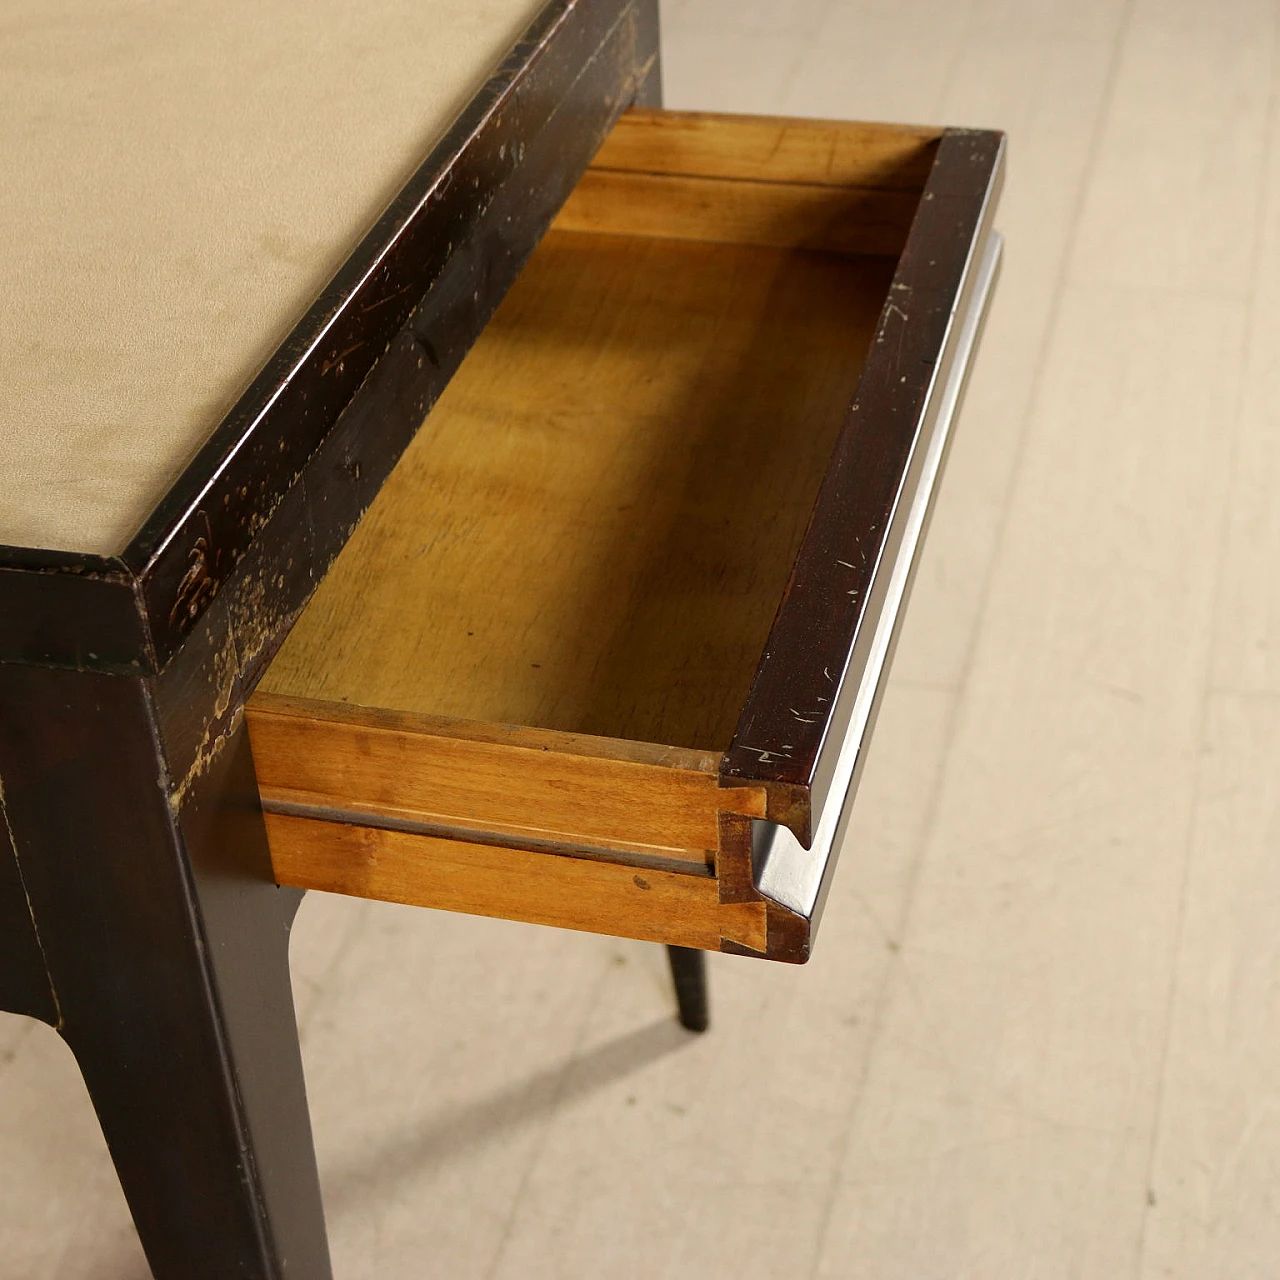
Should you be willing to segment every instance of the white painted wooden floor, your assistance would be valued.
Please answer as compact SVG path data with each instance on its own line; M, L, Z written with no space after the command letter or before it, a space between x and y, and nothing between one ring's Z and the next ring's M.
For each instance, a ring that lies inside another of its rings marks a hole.
M1278 4L1273 0L674 0L665 11L666 96L672 106L999 126L1010 132L1010 169L1000 216L1008 259L912 604L850 840L812 965L802 970L714 958L714 1031L694 1039L675 1028L661 951L639 944L313 896L301 911L295 945L297 993L334 1256L339 1280L767 1280L1280 1277L1280 138L1276 126ZM147 1273L70 1055L50 1032L0 1021L0 1277L138 1280Z

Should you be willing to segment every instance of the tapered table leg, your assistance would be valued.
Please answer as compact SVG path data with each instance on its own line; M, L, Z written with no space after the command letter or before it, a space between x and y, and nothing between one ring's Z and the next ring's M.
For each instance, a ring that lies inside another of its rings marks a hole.
M679 1021L686 1029L696 1032L705 1032L709 1025L709 1005L704 952L674 945L667 948L679 1010Z
M178 784L170 778L153 683L125 676L0 664L0 768L7 830L48 979L58 1027L81 1066L151 1267L159 1280L325 1280L330 1270L288 975L286 939L297 895L274 887L243 726L229 725Z

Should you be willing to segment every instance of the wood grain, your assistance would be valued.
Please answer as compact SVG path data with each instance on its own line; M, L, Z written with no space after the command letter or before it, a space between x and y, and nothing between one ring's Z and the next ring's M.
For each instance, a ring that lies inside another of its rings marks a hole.
M271 667L262 687L280 694L720 751L730 739L887 289L892 262L819 253L608 235L550 232L399 465Z
M935 157L940 131L899 126L661 111L631 111L621 118L564 206L555 224L560 229L824 250L843 253L899 254Z
M344 824L268 814L267 823L277 878L283 884L396 902L713 950L720 949L723 939L762 953L766 945L766 905L762 902L720 904L717 882L709 876L634 868L610 863Z
M927 178L941 130L903 125L696 112L643 110L628 112L618 121L595 158L592 168L725 178L757 182L815 184L836 187L878 187L920 192Z
M719 755L509 726L498 726L259 695L249 710L249 726L262 798L267 807L303 806L382 816L445 828L466 838L489 836L611 849L713 867L721 811L764 817L765 799L759 790L718 786Z
M850 254L897 255L902 249L918 204L918 192L867 187L849 188L827 184L758 183L723 177L667 175L593 167L585 173L554 223L557 229L819 250Z

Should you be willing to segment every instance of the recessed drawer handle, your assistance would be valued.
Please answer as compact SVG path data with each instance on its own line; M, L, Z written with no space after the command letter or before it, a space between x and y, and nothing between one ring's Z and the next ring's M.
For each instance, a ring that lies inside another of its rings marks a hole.
M827 799L815 823L812 844L806 849L787 826L765 820L753 821L753 859L757 887L766 897L809 919L816 930L847 825L865 745L869 738L925 526L931 508L952 425L1001 260L1004 239L994 231L988 237L978 265L968 308L960 322L953 361L940 392L932 433L925 442L917 486L903 518L902 534L885 591L884 599L860 673L846 672L845 679L858 679L851 713L841 745Z

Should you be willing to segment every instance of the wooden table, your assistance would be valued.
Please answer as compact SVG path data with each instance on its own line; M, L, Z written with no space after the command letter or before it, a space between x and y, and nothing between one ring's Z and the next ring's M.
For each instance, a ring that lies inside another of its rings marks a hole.
M302 888L321 888L797 961L808 956L1000 249L990 229L1004 142L992 133L635 114L609 135L624 108L659 100L656 6L646 0L505 0L477 18L463 0L371 4L318 19L301 4L145 19L85 0L56 28L18 27L3 48L7 173L0 218L10 231L0 349L13 411L4 437L0 548L0 1006L53 1024L76 1053L156 1276L324 1277L330 1270L288 979L287 934ZM450 381L540 241L541 247L456 380Z

